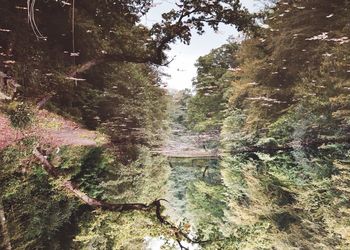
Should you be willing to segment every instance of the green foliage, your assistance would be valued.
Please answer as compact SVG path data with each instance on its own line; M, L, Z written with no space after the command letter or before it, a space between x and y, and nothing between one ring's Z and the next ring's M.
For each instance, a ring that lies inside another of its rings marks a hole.
M332 249L347 249L349 245L349 225L346 220L349 210L342 197L350 192L346 188L348 169L348 117L349 103L348 92L349 78L347 61L349 57L349 28L345 20L349 13L349 1L302 1L297 0L287 2L278 0L266 13L266 18L263 22L264 29L259 30L259 34L243 41L238 50L224 53L225 58L236 58L235 69L230 71L230 81L226 88L226 108L223 108L225 115L215 119L221 132L221 141L223 156L221 167L227 209L224 214L228 224L218 229L231 236L221 243L208 244L207 249L315 249L319 248ZM209 97L221 94L220 90L214 89L208 98L208 102L198 102L198 92L192 101L200 103L192 116L205 132L212 123L212 117L203 115L217 102ZM252 150L259 148L269 149L278 147L282 150L268 154ZM234 152L246 149L254 152L230 155ZM205 69L214 69L218 66L211 61ZM198 71L198 79L202 72Z
M188 126L192 129L201 132L211 130L218 130L221 126L227 102L226 97L226 93L233 78L232 73L228 70L237 66L237 62L235 56L238 46L236 43L230 43L212 51L207 55L199 58L197 64L197 76L194 82L195 90L195 95L190 100L188 104Z
M81 220L80 229L79 234L74 239L74 243L71 249L143 249L146 236L147 237L157 237L166 235L167 233L166 229L162 229L154 216L139 212L132 212L120 214L108 212L95 212L97 213L85 215Z
M154 144L161 139L161 135L165 128L163 122L167 119L166 114L167 102L165 96L165 91L159 88L157 71L145 65L127 64L125 65L114 65L114 69L104 79L108 92L104 91L98 99L97 103L93 104L98 106L96 115L98 116L99 122L101 129L111 136L112 143L120 144ZM95 108L91 107L92 111Z
M83 248L95 243L98 250L101 243L106 244L114 249L124 244L130 246L134 244L142 245L145 236L153 236L153 232L158 235L162 234L153 215L134 213L124 215L102 212L98 217L86 210L79 201L67 193L61 186L62 182L61 178L71 180L78 184L77 188L93 197L106 200L110 202L140 202L149 203L163 196L168 173L168 165L165 159L161 157L154 157L147 148L140 148L139 159L127 165L122 165L114 155L114 150L97 147L64 147L59 150L52 151L48 159L56 166L62 177L57 179L52 179L41 165L37 164L32 155L32 150L37 141L30 139L21 142L17 145L7 148L0 153L1 173L0 171L1 199L5 207L12 244L17 249L40 248L49 249L70 249L78 246ZM110 234L112 229L114 233L105 239L103 232ZM108 221L100 222L100 218L109 218ZM73 247L71 239L77 237ZM126 239L133 233L133 238ZM120 238L123 232L124 238ZM76 231L79 230L78 236ZM75 224L79 221L79 225ZM92 224L85 228L90 223Z
M188 186L187 193L187 198L189 201L189 211L195 215L195 225L203 231L209 232L215 227L219 224L223 222L224 218L225 202L224 189L222 185L215 185L207 183L204 181L197 181L192 183ZM201 233L204 234L204 232Z
M50 155L51 162L60 168L65 177L70 179L79 185L79 189L87 193L92 197L118 203L137 202L150 203L155 200L161 198L164 192L164 188L169 172L168 164L165 158L158 156L153 156L149 149L145 147L136 148L138 156L136 160L126 164L122 164L120 160L116 157L114 149L108 149L101 147L65 147L60 149L58 153L54 152Z
M166 158L159 156L153 156L149 149L145 147L140 147L138 154L138 159L127 165L120 164L116 160L113 165L106 169L106 177L98 186L104 190L103 199L115 202L127 203L128 202L137 202L150 203L164 196L165 190L165 185L167 181L169 173L169 168Z
M188 127L188 108L189 100L191 99L192 95L190 89L187 89L183 90L175 91L171 90L169 94L171 98L168 105L168 110L170 118L171 126L174 127L180 125L184 127ZM174 128L177 129L179 128Z
M7 110L12 126L19 129L23 129L29 126L33 120L33 111L32 111L30 106L29 106L23 102L13 102L8 106L8 110Z
M0 172L1 198L4 206L7 219L7 223L12 247L16 249L62 249L66 248L74 225L72 220L79 207L79 203L75 200L69 197L53 184L49 182L49 177L40 165L33 160L32 149L36 142L32 139L22 141L17 145L7 148L0 153L0 162L2 167ZM65 231L65 234L60 233Z

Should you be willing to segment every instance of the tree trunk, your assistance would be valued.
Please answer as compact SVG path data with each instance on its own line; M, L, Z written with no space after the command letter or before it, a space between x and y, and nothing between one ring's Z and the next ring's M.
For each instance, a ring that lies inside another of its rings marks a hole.
M0 200L0 214L1 226L2 232L1 230L3 237L3 245L4 249L9 250L13 249L12 248L9 234L8 230L7 223L5 215L5 213L3 205L2 200Z

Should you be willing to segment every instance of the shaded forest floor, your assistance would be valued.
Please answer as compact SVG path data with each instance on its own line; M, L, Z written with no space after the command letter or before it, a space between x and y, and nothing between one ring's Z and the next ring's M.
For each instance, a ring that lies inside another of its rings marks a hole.
M49 144L56 147L65 145L86 146L93 146L99 144L103 144L108 141L105 135L95 131L91 131L83 128L78 124L68 120L60 116L45 110L41 110L36 112L34 117L34 121L30 127L22 130L18 130L12 127L9 118L4 114L0 114L0 150L26 137L34 136L39 138L39 141L45 144Z

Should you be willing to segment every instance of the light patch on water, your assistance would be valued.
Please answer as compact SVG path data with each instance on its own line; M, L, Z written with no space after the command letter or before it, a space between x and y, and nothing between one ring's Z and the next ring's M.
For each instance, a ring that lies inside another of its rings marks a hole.
M162 247L166 246L164 245L170 246L174 249L179 250L181 250L180 246L178 244L175 240L167 240L163 237L151 238L153 237L146 237L145 240L145 246L146 244L145 250L162 250ZM200 248L198 244L193 244L186 242L182 241L181 243L183 247L185 247L190 250L200 250Z

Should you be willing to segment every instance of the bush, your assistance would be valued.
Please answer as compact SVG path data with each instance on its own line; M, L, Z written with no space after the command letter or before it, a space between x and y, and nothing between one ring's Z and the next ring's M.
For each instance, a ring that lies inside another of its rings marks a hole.
M16 128L23 129L30 125L33 120L33 113L28 105L23 102L12 102L9 106L8 112L9 116L12 126Z

